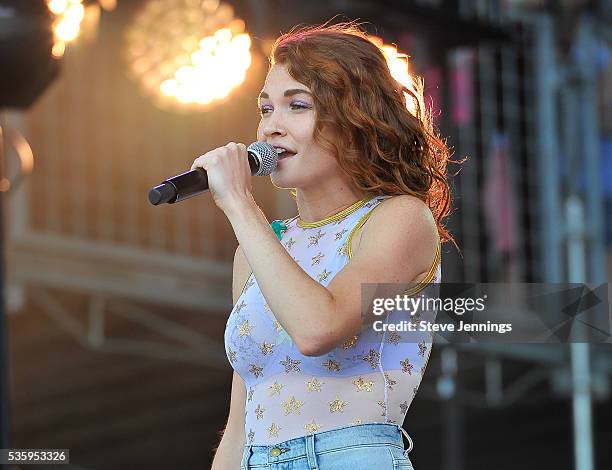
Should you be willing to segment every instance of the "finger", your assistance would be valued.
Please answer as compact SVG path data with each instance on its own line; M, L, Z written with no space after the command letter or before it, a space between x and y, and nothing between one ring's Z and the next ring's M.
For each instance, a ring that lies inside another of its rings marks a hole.
M246 145L242 143L238 143L237 145L238 147L238 151L240 159L245 162L247 167L249 166L248 150L247 149ZM251 170L247 168L249 171Z
M196 158L193 163L191 167L191 170L198 169L196 168L201 168L205 169L204 164L205 161L204 156L199 156L201 157Z
M240 153L240 149L237 143L233 142L230 142L226 147L227 156L232 155L237 155Z

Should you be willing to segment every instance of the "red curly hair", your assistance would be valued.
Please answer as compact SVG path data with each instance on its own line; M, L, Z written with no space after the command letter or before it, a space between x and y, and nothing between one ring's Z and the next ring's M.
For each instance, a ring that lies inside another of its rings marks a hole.
M418 197L429 206L436 221L441 241L455 241L442 222L449 215L451 208L451 193L446 173L450 152L445 143L434 131L430 115L423 108L422 99L423 81L413 78L415 85L413 90L408 89L393 78L383 52L355 22L329 25L298 27L279 37L275 42L269 58L270 65L279 64L286 66L289 74L296 80L310 88L314 97L316 113L315 140L332 151L340 166L359 190L372 195L395 195L408 194ZM326 139L321 131L325 128L332 129L335 140ZM406 95L414 102L415 113L409 111Z

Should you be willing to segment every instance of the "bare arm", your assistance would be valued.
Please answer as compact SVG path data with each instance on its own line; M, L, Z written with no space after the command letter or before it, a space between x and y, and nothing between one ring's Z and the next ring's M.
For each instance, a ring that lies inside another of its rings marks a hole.
M253 201L243 201L228 209L226 213L245 255L257 278L258 284L276 318L304 355L318 356L330 351L344 340L358 332L361 325L361 285L365 283L407 283L417 279L430 268L435 257L437 246L437 238L435 220L424 203L411 196L397 196L381 204L380 209L375 210L364 228L359 250L326 288L310 277L291 257L278 241L265 217Z
M239 470L243 453L243 447L245 443L244 422L244 415L246 396L245 384L238 374L234 371L233 376L231 398L229 417L220 443L215 454L211 470Z
M279 242L268 221L253 199L241 200L226 210L226 215L231 223L244 255L256 276L258 284L269 306L282 327L289 335L302 354L309 355L311 348L313 335L318 333L319 322L312 318L315 312L328 316L333 300L330 291L309 276L292 258Z
M216 451L211 470L239 470L242 457L242 453L245 442L245 434L244 430L245 422L246 387L244 382L238 374L234 371L232 381L231 400L228 420L220 443ZM238 247L234 258L233 279L232 287L233 297L233 303L235 304L251 272L249 265Z

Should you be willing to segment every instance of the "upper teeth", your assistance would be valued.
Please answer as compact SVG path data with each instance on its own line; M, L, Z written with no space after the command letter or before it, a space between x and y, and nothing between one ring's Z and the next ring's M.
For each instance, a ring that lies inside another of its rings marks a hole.
M278 154L280 154L286 151L284 148L276 147L276 150Z

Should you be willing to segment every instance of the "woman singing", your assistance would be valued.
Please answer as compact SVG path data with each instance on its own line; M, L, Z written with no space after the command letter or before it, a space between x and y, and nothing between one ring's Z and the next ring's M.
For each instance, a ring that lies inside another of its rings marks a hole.
M362 284L417 283L410 296L440 281L440 243L453 239L441 223L450 211L450 193L445 171L449 153L424 114L417 91L405 88L393 78L381 49L353 24L301 28L278 38L271 53L269 70L257 104L261 116L256 138L283 150L271 179L275 187L291 189L297 205L297 216L272 227L252 197L251 177L245 144L230 143L197 158L191 168L204 167L215 203L229 219L238 241L233 270L233 309L226 324L225 343L228 359L234 370L229 418L213 464L213 470L250 469L317 470L411 468L408 453L413 443L401 425L418 388L431 352L431 334L409 341L396 331L376 331L362 318ZM410 448L404 451L402 432L408 437ZM409 111L411 100L417 108Z

